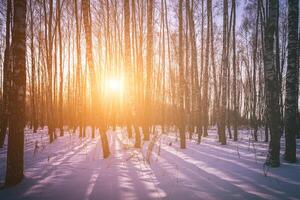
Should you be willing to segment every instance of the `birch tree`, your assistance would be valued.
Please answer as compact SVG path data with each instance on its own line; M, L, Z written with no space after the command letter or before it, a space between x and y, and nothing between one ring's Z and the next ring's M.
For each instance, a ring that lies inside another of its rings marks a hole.
M290 162L296 162L296 142L297 126L298 104L298 99L299 77L299 66L297 65L298 53L299 49L298 48L298 32L299 10L299 0L289 0L288 3L288 58L287 63L288 61L286 76L286 87L285 110L285 137L286 141L285 146L286 146L284 159L287 161Z
M25 116L25 107L26 85L26 6L27 0L19 0L13 2L13 24L14 24L12 32L12 52L13 58L12 71L12 83L9 107L10 111L10 119L15 123L10 123L9 126L10 134L9 132L6 172L6 176L5 183L7 186L14 185L18 183L23 179L24 163L24 140Z

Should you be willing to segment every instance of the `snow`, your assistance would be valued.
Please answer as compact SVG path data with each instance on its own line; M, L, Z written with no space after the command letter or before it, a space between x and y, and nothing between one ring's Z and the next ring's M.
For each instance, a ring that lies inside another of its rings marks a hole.
M290 164L282 161L280 168L263 168L267 150L267 144L262 142L252 142L249 130L239 130L239 142L228 140L228 144L224 146L219 144L215 129L211 128L207 138L203 138L200 145L196 144L196 138L187 141L187 149L181 150L174 133L162 134L157 141L152 153L150 163L146 162L147 148L148 142L144 142L141 150L133 148L133 141L126 139L125 135L120 128L116 132L108 131L111 154L110 158L103 160L102 155L101 143L98 133L96 138L92 140L90 132L85 139L80 139L77 133L70 133L66 132L64 137L58 137L52 144L48 144L48 138L45 130L40 130L37 134L27 130L25 140L25 179L18 185L13 187L0 190L0 199L10 200L25 199L35 200L66 199L78 200L89 199L103 199L107 200L122 199L169 199L173 200L190 199L294 199L300 199L300 163ZM0 150L0 182L4 182L6 157L6 148ZM300 141L297 140L297 155L300 159ZM35 153L36 142L39 147ZM284 147L284 140L282 140L282 151Z

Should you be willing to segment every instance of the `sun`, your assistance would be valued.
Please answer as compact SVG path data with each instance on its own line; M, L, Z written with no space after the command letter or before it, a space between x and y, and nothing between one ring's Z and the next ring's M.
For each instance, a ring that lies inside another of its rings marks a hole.
M120 79L114 78L110 78L112 79L108 79L107 82L107 86L110 91L115 92L121 92L123 87L122 81Z

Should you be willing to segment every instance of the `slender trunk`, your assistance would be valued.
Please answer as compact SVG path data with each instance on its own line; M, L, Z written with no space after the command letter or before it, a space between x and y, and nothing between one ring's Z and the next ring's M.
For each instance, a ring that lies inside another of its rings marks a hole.
M75 98L78 99L78 107L76 111L76 121L79 126L79 136L82 137L83 135L82 129L83 121L83 109L82 102L83 98L81 96L81 91L82 93L81 86L81 47L80 43L81 39L80 34L80 26L78 14L78 4L77 0L74 0L74 7L76 27L76 56L77 60L76 67L76 81Z
M10 104L10 118L14 123L9 123L9 128L10 132L8 142L8 146L6 176L6 186L14 185L18 183L23 179L24 161L24 139L25 117L25 108L26 86L26 0L19 0L13 2L14 7L13 24L14 24L12 32L12 46L13 64L12 82Z
M60 0L57 0L57 18L58 22L57 26L59 42L59 63L60 79L59 98L59 110L58 108L59 116L59 120L60 136L63 136L64 132L63 127L64 124L63 119L63 66L62 53L63 55L62 48L62 43L61 24L61 8L60 10L61 5Z
M298 33L299 9L298 4L299 6L299 0L289 0L288 3L288 62L286 76L286 87L285 110L285 137L286 141L285 146L286 146L285 153L285 160L289 162L296 162L296 142L297 126L298 104L299 71L297 63L298 55Z
M258 140L257 133L258 129L256 113L257 97L256 79L257 63L257 57L258 39L258 31L259 19L259 15L260 1L258 1L257 10L256 22L255 35L254 41L253 58L253 92L252 90L253 95L252 118L252 126L254 130L254 140L256 141Z
M33 133L37 128L36 109L36 105L35 84L36 78L35 73L35 68L34 43L34 28L33 13L32 0L30 0L29 7L30 5L30 40L31 60L31 81L32 79L31 88L31 92L32 90L31 97L31 103L32 107L31 118L31 122Z
M233 71L233 119L234 141L236 141L238 140L237 119L238 110L237 99L237 88L236 75L237 77L236 70L236 38L235 40L236 35L235 31L236 23L236 0L232 0L233 15L233 19L232 40L232 50L233 55L232 59Z
M198 145L201 141L202 132L200 127L202 127L201 122L202 122L200 116L201 112L199 102L200 104L201 94L198 76L197 52L196 38L195 33L195 28L193 12L193 0L192 3L191 9L189 5L189 0L187 0L188 5L186 9L189 9L189 13L188 11L189 16L190 32L189 30L190 35L191 51L191 63L192 71L191 69L192 76L191 74L192 84L192 99L193 105L192 110L192 120L193 130L196 124L197 128L198 136Z
M226 86L227 72L228 65L227 58L228 60L227 55L227 36L228 30L227 32L228 16L228 2L229 1L225 0L223 2L223 41L222 60L222 76L221 80L222 84L222 91L221 96L222 94L222 100L219 117L220 117L220 121L219 132L220 141L222 145L225 145L226 143L225 124L226 122L226 104L227 94L226 96L227 90Z
M49 12L49 19L47 19L46 2L45 0L43 2L44 6L45 24L45 34L46 42L45 40L46 48L46 57L48 78L48 82L47 93L48 93L47 98L47 115L48 131L50 142L51 143L53 142L54 138L53 108L53 93L52 88L53 90L52 83L52 49L53 45L52 28L53 5L53 0L48 1L50 5Z
M178 125L179 125L180 139L180 147L181 149L185 149L186 147L186 141L184 123L184 115L183 117L184 109L184 91L185 87L184 80L184 74L183 55L183 22L182 15L183 1L181 0L179 0L179 44L178 48L179 52L179 78L180 102L180 115Z
M276 68L274 50L274 40L276 25L276 15L278 7L278 0L270 0L268 7L268 12L266 17L265 36L264 70L265 78L265 88L266 96L267 116L270 133L269 153L267 157L266 164L273 167L278 167L280 164L279 153L280 155L280 115L279 106L278 81L278 77L276 72Z
M144 132L144 139L145 141L149 140L149 127L151 126L152 120L152 111L151 113L152 105L151 87L152 82L153 66L153 0L147 0L147 56L146 60L147 74L146 91L144 109L145 107Z
M210 15L212 5L211 4L211 0L207 0L207 17L208 15L207 24L207 28L206 47L206 52L204 70L204 74L203 85L204 83L203 90L203 132L204 130L203 135L206 137L208 135L207 131L208 123L208 119L209 115L208 114L209 108L208 93L209 67L209 54L210 48L209 50L210 44L210 29L211 23L210 25L211 19L210 21L211 13Z
M90 8L90 1L88 0L82 0L82 6L83 18L85 34L86 45L87 61L89 68L90 76L91 96L92 100L91 107L93 111L94 115L96 115L97 117L98 110L96 106L97 98L96 100L97 96L96 85L97 85L96 76L93 60L92 45L92 27ZM102 129L100 133L101 137L103 152L103 157L106 158L110 155L109 147L108 142L106 131L104 127L106 127L105 120L102 116L101 126L100 124L100 126ZM95 116L93 116L92 118L91 116L93 130L92 132L92 136L94 139L95 121ZM100 104L102 103L101 101Z
M1 126L0 135L0 148L2 148L4 144L7 129L9 114L8 109L10 86L10 82L11 64L10 59L11 55L10 50L10 37L11 29L10 31L11 23L11 14L12 10L11 6L11 0L7 0L7 4L6 23L6 46L4 54L4 58L3 69L4 73L3 74L3 90L2 101L3 99L2 108Z
M132 124L131 119L132 119L130 106L131 108L131 102L129 101L133 98L129 98L131 93L131 84L132 82L131 77L132 77L131 73L132 69L131 62L131 58L130 31L130 13L129 0L124 0L124 53L125 65L124 69L126 82L126 87L125 92L126 90L125 99L125 104L126 121L128 137L132 139Z

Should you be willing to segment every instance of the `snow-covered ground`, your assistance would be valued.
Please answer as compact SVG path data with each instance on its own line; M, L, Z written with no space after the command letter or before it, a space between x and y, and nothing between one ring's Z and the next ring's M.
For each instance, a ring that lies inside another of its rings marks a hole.
M31 199L42 200L64 200L103 199L107 200L128 199L168 199L172 200L201 199L300 199L300 162L293 164L289 164L282 161L280 168L263 168L267 150L267 144L262 142L251 142L249 131L240 129L240 137L238 143L228 140L227 146L219 145L215 129L210 129L208 138L203 138L200 145L196 144L195 139L187 141L187 149L183 150L179 149L179 143L173 134L163 135L158 139L152 153L150 164L146 162L148 142L143 144L142 150L132 148L132 141L128 141L120 129L115 132L108 131L111 155L107 160L102 160L101 142L99 136L92 140L89 133L87 138L82 140L75 134L66 133L64 137L59 137L52 144L48 144L48 138L45 131L33 134L27 131L25 150L25 179L17 186L0 190L0 200ZM4 182L6 157L6 149L0 149L0 182ZM298 149L297 155L300 160L300 140L297 141ZM38 149L34 150L37 143ZM282 142L282 150L284 146Z

